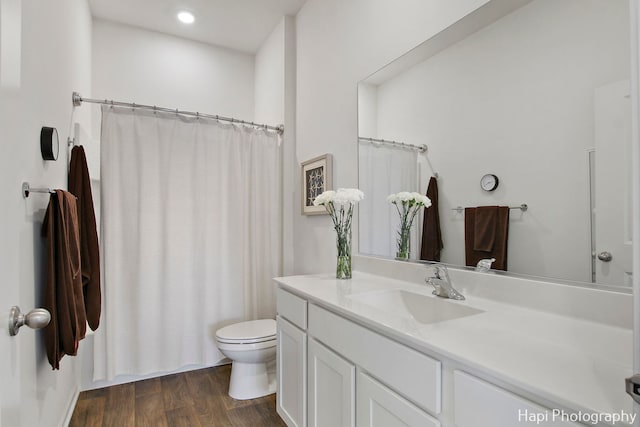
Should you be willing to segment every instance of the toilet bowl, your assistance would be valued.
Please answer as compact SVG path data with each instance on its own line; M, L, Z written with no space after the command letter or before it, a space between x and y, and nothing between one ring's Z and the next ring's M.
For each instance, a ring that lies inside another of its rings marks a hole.
M232 368L229 389L229 394L232 398L240 400L252 399L274 393L276 388L275 375L268 367L275 361L276 353L276 322L272 318L238 323L221 328L216 333L216 344L221 353L232 361Z

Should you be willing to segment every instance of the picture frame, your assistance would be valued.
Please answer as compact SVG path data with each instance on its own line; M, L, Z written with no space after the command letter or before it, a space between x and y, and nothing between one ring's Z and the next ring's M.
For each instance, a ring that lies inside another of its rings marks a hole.
M327 153L301 163L301 202L302 206L301 213L304 215L315 215L328 214L324 206L313 206L313 200L324 191L333 190L332 175L332 155Z

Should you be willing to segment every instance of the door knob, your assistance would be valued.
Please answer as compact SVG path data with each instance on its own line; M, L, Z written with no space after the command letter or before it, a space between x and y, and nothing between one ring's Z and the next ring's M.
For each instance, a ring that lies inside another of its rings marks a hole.
M612 259L613 258L611 253L606 251L602 251L604 252L601 252L597 255L598 259L604 262L610 262Z
M13 306L10 311L9 320L9 334L13 336L17 335L21 326L26 325L33 329L38 329L43 328L49 324L51 316L47 309L40 308L31 310L28 314L22 314L18 306Z

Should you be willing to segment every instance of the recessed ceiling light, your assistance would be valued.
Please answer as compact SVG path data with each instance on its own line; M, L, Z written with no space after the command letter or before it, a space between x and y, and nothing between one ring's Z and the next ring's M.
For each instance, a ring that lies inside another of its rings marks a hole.
M178 21L179 20L183 23L188 24L192 24L195 20L194 15L191 13L187 11L182 11L177 14Z

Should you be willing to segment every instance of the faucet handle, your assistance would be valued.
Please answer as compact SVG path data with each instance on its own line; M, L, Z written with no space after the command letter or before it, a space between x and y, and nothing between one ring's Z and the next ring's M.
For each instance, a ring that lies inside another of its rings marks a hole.
M479 260L476 266L476 271L478 271L485 272L490 270L493 262L497 261L496 260L495 258L492 258L488 259L483 259Z
M448 283L450 283L451 282L449 277L448 270L446 266L441 264L439 264L435 266L436 276L436 278L444 281Z
M425 279L425 282L430 285L434 288L433 294L439 296L445 296L446 294L446 290L444 286L443 288L443 281L440 279L436 277L430 277Z

